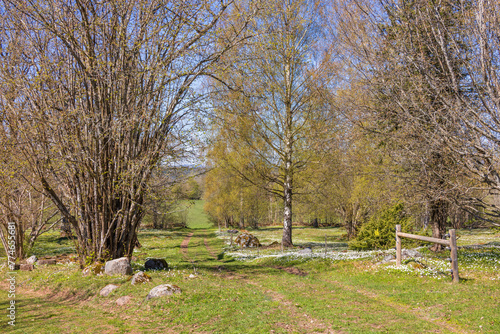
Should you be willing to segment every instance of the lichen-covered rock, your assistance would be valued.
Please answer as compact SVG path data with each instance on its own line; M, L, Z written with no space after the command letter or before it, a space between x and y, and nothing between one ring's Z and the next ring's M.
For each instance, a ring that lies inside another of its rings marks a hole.
M84 275L82 276L95 275L102 275L104 272L104 264L101 262L96 262L92 264L83 269L82 274Z
M31 264L31 265L35 264L38 260L38 258L34 255L32 256L27 259L26 260L26 264Z
M118 286L113 284L109 284L102 289L101 288L100 294L101 296L106 297L114 290L120 287Z
M147 300L158 297L171 295L175 293L176 294L180 294L181 290L179 286L168 284L165 284L154 287L147 296Z
M134 285L136 284L149 282L151 279L151 277L143 272L141 271L140 271L134 275L131 280L131 284Z
M261 245L259 241L256 237L249 233L240 233L236 238L234 242L238 245L243 248L258 247L262 246Z
M168 269L168 265L166 261L163 259L159 259L155 258L153 259L149 259L145 262L145 266L144 264L146 270L164 270Z
M421 253L416 250L412 249L403 249L402 252L402 257L405 258L416 258L423 257Z
M109 261L108 260L105 264L105 273L108 275L131 275L132 273L132 269L129 261L127 257L124 257Z

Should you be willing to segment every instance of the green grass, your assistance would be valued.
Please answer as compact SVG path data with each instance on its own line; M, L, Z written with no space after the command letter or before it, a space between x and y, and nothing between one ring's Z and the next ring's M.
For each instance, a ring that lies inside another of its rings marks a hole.
M194 201L190 201L192 204L189 210L187 218L187 224L189 228L194 229L207 229L212 227L214 225L210 221L208 216L203 209L204 204L204 200L196 200Z
M29 333L268 333L319 333L331 331L346 333L500 333L500 297L499 280L500 252L495 248L473 249L460 249L459 262L462 280L460 284L452 284L449 275L443 274L440 279L410 270L392 270L388 264L377 264L384 255L376 252L364 259L351 260L315 257L256 257L251 260L239 261L227 254L225 239L206 225L199 211L192 216L201 221L188 225L192 228L171 231L155 230L141 230L139 236L142 247L134 252L133 267L135 271L142 270L146 259L152 257L166 258L170 270L149 273L153 281L132 287L127 277L92 276L84 278L77 264L71 263L40 267L31 272L18 272L16 298L18 315L16 327L10 328L6 323L6 317L0 318L0 332ZM331 253L351 254L344 249L334 249L344 233L341 229L296 228L293 233L296 245L313 247L314 254L322 254L325 233ZM67 253L71 248L70 241L58 239L55 233L42 236L33 251L38 256ZM153 287L165 283L181 286L182 294L146 301L145 297ZM253 231L264 244L280 240L281 228L271 227ZM498 235L492 235L479 231L468 235L469 240L498 239ZM100 289L111 283L121 286L107 297L98 296ZM114 302L121 296L132 296L131 304L120 307ZM0 309L6 310L8 303L7 295L3 292L0 299ZM187 250L179 246L192 232ZM421 250L429 259L445 257L444 253L437 256ZM5 278L8 274L4 264L0 273ZM243 253L256 250L239 250Z

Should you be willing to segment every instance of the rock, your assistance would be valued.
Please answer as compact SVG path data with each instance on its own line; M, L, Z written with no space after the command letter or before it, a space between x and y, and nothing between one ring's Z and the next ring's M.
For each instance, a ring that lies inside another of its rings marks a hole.
M181 290L179 286L168 284L165 284L154 287L147 296L147 300L158 297L171 295L175 293L176 294L180 294Z
M27 259L26 260L26 264L31 264L31 265L35 264L38 260L38 258L34 255L32 256Z
M125 257L124 257L112 260L105 263L105 270L104 270L107 275L131 275L132 273L132 269L129 260Z
M164 270L168 269L168 265L166 261L163 259L159 259L153 258L155 259L148 259L145 263L144 268L145 266L145 270Z
M387 254L381 262L382 263L386 263L391 261L395 259L395 256L391 254L388 255Z
M297 252L300 254L312 254L312 249L308 247L303 249L302 249Z
M196 278L197 276L193 274L191 274L190 273L189 278Z
M150 281L151 279L151 277L143 272L141 270L132 277L131 284L133 285L141 283L145 283Z
M102 275L104 272L104 264L100 262L95 262L95 263L88 266L82 271L83 276L94 275Z
M249 233L240 233L242 234L238 235L234 241L236 244L243 248L258 247L262 246L261 245L259 241L256 237Z
M37 264L40 265L55 265L57 263L55 259L40 259L42 260L38 260Z
M106 297L113 291L118 288L120 287L118 286L113 284L109 284L102 289L101 288L100 294L101 296Z
M34 269L34 265L32 264L20 264L20 270L25 271L32 271Z
M129 303L132 298L131 296L123 296L121 297L116 300L116 304L119 306L123 306Z
M402 257L410 257L412 258L423 257L422 254L417 251L413 249L403 249L401 255L402 253Z
M276 241L273 242L267 246L267 248L271 248L280 246L280 243Z

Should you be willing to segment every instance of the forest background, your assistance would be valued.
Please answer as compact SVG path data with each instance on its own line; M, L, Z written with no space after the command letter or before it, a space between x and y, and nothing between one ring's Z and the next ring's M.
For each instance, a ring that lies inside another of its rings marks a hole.
M1 6L0 132L0 238L7 253L9 221L16 225L16 254L23 259L40 234L58 224L74 233L82 262L130 256L137 243L137 230L145 220L159 229L182 224L185 200L203 198L206 210L218 226L246 228L279 223L283 225L282 245L293 246L293 224L345 226L347 239L357 239L357 248L371 247L370 240L393 228L395 222L405 221L405 228L443 238L446 227L499 226L499 113L500 104L499 63L500 7L495 1L366 1L217 1L200 3L193 1L86 2L55 0L42 2L4 1Z

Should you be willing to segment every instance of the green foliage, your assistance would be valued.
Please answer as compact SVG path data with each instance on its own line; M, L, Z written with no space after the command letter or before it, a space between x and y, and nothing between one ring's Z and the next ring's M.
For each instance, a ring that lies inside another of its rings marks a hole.
M410 232L412 228L412 219L404 214L404 207L402 203L398 203L390 207L380 211L371 217L370 220L361 227L357 235L356 239L349 243L350 248L357 250L378 249L387 249L395 247L395 225L400 224L403 232Z

